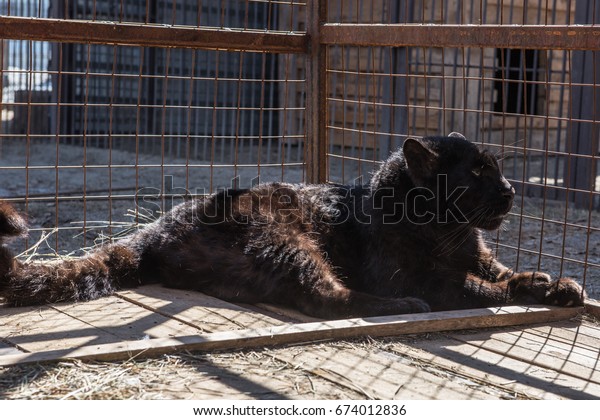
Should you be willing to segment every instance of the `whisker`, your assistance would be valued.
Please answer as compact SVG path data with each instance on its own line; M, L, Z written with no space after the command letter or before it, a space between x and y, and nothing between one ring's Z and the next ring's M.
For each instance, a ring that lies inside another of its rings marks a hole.
M469 223L459 225L458 227L448 232L441 237L442 240L439 245L434 248L434 250L442 249L439 255L448 255L454 252L464 244L468 237L467 232L471 230L473 225L476 225L486 217L490 209L480 206L467 213L473 216L473 220ZM458 238L458 243L455 242Z
M468 238L468 235L464 235L458 243L449 250L448 251L447 253L450 254L454 253L457 250L465 243ZM484 213L480 215L477 220L477 223L483 219L485 215L485 213Z

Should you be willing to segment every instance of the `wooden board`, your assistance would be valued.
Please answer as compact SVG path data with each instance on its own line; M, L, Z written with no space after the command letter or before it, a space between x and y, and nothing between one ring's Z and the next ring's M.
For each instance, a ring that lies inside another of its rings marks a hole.
M318 322L323 320L318 318L317 318L306 315L294 309L284 307L270 304L264 304L262 303L255 306L275 314L286 317L287 319L302 322Z
M57 310L81 321L89 325L108 332L125 340L138 340L151 338L172 337L196 334L202 332L201 330L179 321L134 304L115 296L111 296L88 302L56 305L51 306Z
M0 308L0 337L21 331L20 337L14 337L28 353L20 353L18 348L8 346L0 347L0 365L76 358L86 360L119 360L182 351L212 351L274 346L284 344L301 344L363 336L383 336L554 321L572 318L581 313L581 308L507 307L334 321L318 321L294 311L269 305L236 305L199 293L152 286L122 292L115 296L87 303L54 305L50 307L14 309ZM593 398L600 394L600 385L555 369L528 363L521 359L456 338L444 337L445 342L436 339L423 341L421 348L406 347L397 341L384 351L374 347L340 343L267 350L265 357L285 363L291 372L303 371L309 377L335 386L347 395L359 395L365 398L439 398L448 399L471 398ZM505 331L508 335L525 330L525 339L537 342L544 340L560 350L566 361L583 363L590 371L592 352L600 347L600 327L568 321ZM203 385L187 391L196 395L211 395L210 388L223 397L236 390L211 385L207 388ZM254 391L285 395L285 382L267 381L270 387ZM576 357L565 353L573 341L577 341ZM572 363L566 370L578 367Z
M3 356L7 355L24 354L15 347L1 341L0 342L0 357Z
M541 336L543 338L550 337L553 339L571 346L575 346L588 349L593 351L600 349L600 325L595 325L588 322L583 323L576 321L563 321L545 325L537 325L528 327L527 332Z
M4 340L29 352L33 352L87 346L98 344L115 343L123 339L107 331L101 330L74 318L51 307L43 306L44 307L8 308L4 307L0 308L0 335Z
M595 300L588 299L585 303L585 312L589 314L600 320L600 302Z
M413 359L458 373L484 384L490 384L513 392L515 398L553 399L593 399L600 398L600 386L582 379L550 369L542 368L536 365L516 359L447 337L434 338L416 341L409 344L397 343L392 344L390 349Z
M569 375L587 382L600 385L600 367L598 363L600 356L600 348L592 348L578 345L577 341L566 343L560 339L556 339L551 333L545 336L525 330L520 331L500 332L480 332L473 334L453 334L452 337L460 341L485 350L493 352L506 357L540 367Z
M364 398L362 394L338 386L334 383L298 370L289 365L275 362L269 354L263 353L254 357L241 357L237 354L228 354L192 362L186 361L176 370L172 367L164 370L162 375L151 385L160 399L192 400L225 399L245 400L252 399L264 400L269 399L333 399L354 400ZM194 373L188 372L193 369Z
M435 372L427 371L414 364L410 364L398 357L388 353L360 348L351 349L341 346L314 346L299 348L284 352L271 352L279 361L286 361L296 368L305 370L310 373L322 377L361 394L367 399L484 399L497 398L498 393L481 391L479 384L461 380L446 374L440 375Z
M397 356L376 349L372 351L342 344L331 346L321 346L316 350L310 345L294 351L269 351L274 359L288 363L296 368L327 380L343 388L360 393L365 398L402 399L400 398L455 399L473 398L482 399L494 397L508 398L509 394L490 385L486 387L481 387L477 384L454 377L451 372L433 365L428 367L427 372L409 365ZM259 303L258 307L266 309L302 322L315 322L319 320L288 308ZM473 386L484 388L486 392L482 392Z
M47 351L28 357L26 361L56 360L63 358L70 358L102 360L117 360L142 354L149 356L184 350L195 351L204 351L227 350L308 342L313 341L339 339L363 336L384 336L481 327L513 325L571 318L581 311L577 308L515 307L492 308L380 317L275 326L266 328L221 332L175 338L163 338L94 346L86 346L68 351ZM7 356L0 358L0 365L14 364L25 362L18 356Z
M428 371L424 371L419 367L411 366L397 356L376 349L372 351L342 343L337 345L305 346L295 349L287 349L283 351L269 351L269 355L279 361L288 363L296 369L301 369L312 375L322 378L348 390L356 392L369 399L400 399L404 398L451 399L461 399L468 398L485 399L499 396L503 398L509 397L508 393L497 389L491 385L481 391L480 385L454 377L447 371L431 365ZM307 322L316 322L321 321L292 309L266 304L257 304L259 308L265 309L298 321Z
M201 331L193 327L153 312L115 297L108 297L93 301L74 304L62 304L42 307L10 308L1 308L0 334L7 342L19 346L29 352L77 347L93 344L113 343L125 340L137 340L195 334Z
M249 328L261 328L273 325L280 325L285 322L272 317L255 312L249 309L197 292L166 288L154 285L132 290L120 292L117 296L161 314L195 326L197 328L210 332Z

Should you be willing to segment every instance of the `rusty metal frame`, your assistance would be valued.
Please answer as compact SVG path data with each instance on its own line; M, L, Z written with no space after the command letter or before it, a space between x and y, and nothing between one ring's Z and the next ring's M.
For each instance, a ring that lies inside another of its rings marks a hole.
M537 49L588 50L600 50L600 26L536 25L465 25L379 24L339 24L325 23L327 8L327 2L309 1L312 16L307 20L310 24L307 33L214 28L75 20L0 16L0 38L40 41L145 46L152 47L191 48L254 51L276 53L296 53L305 54L321 45L368 46L422 46L446 48L459 47L478 47L501 48L520 47Z
M327 96L326 75L327 47L331 45L354 46L386 46L477 47L504 48L517 46L521 48L577 50L600 50L600 26L492 25L352 24L327 23L327 1L307 0L307 33L268 31L112 22L0 16L0 39L13 39L75 43L126 45L171 48L191 48L234 51L254 51L270 53L293 53L306 55L306 97L307 103L306 144L307 181L312 182L325 182L327 177L327 117Z
M122 45L154 47L215 49L233 51L243 51L279 53L307 53L307 35L302 33L195 27L92 21L39 18L31 18L0 16L0 39L13 39L41 41Z
M306 133L307 137L306 152L307 176L308 182L323 183L327 180L327 125L328 121L327 114L327 88L326 84L327 76L327 47L322 43L321 32L327 19L327 1L314 0L309 2L307 11L309 50L307 57L306 74L306 102L307 106L306 115Z
M392 46L399 47L404 46L452 48L512 48L578 50L600 50L600 26L575 26L557 25L553 26L537 25L469 25L433 24L429 25L417 24L330 24L323 25L320 32L322 44L332 45L381 47Z

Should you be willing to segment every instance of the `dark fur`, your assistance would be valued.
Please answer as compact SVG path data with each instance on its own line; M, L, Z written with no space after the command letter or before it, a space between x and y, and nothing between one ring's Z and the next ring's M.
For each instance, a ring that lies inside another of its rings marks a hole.
M542 303L568 306L582 304L583 292L574 281L567 279L553 281L544 273L514 273L496 260L481 238L480 229L497 229L512 205L514 190L501 175L495 158L458 135L436 138L410 139L380 167L368 186L264 184L249 190L221 192L202 199L186 202L131 236L76 260L24 263L14 260L4 246L0 254L0 293L10 305L26 305L50 302L88 300L111 294L119 288L154 282L171 287L198 290L226 300L251 303L270 302L297 308L306 314L326 318L369 316L467 308L514 303ZM25 223L9 205L0 203L0 240L25 233ZM452 193L457 187L467 187L463 194Z

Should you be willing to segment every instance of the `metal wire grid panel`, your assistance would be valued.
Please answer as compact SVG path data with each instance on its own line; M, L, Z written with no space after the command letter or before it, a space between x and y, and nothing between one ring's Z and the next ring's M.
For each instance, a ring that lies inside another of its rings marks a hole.
M504 173L520 193L506 227L488 238L502 261L519 270L542 270L557 276L572 276L582 282L590 295L600 297L600 269L599 226L600 182L598 168L600 91L598 87L600 63L596 51L554 46L550 35L543 39L541 49L537 37L512 31L509 45L503 40L500 25L525 25L534 30L560 27L566 30L576 24L594 24L600 21L600 2L594 1L399 1L358 2L341 0L329 2L328 19L347 26L331 26L324 38L328 40L327 71L328 95L328 179L351 184L358 177L364 181L390 152L400 146L406 137L446 134L457 130L499 155ZM463 24L477 24L481 30L495 30L492 37L483 39L480 32L461 32ZM406 37L394 36L398 23L407 24ZM426 27L418 24L435 25L437 32L425 33ZM460 32L464 37L459 47L454 40Z
M2 127L0 142L3 198L21 205L29 215L34 237L52 229L52 236L43 242L37 252L62 252L92 245L98 234L112 234L124 227L153 218L185 196L203 194L227 187L246 187L259 181L305 181L303 142L306 136L304 124L288 125L291 115L303 121L304 99L290 100L290 92L303 92L305 80L303 58L297 54L274 54L265 49L232 51L190 48L163 48L139 45L111 45L107 43L55 42L11 38L2 42ZM54 18L61 24L82 22L86 25L107 20L140 23L137 28L144 29L156 23L185 27L206 27L293 31L304 15L304 4L296 1L159 1L153 0L125 1L4 1L0 2L2 15L37 18L32 23L50 24ZM102 27L83 26L84 30L102 36ZM75 36L86 35L77 27Z
M501 155L503 169L521 194L507 230L489 238L505 262L518 269L539 269L578 278L592 295L598 291L593 279L599 277L597 155L597 57L586 29L569 24L593 24L600 8L595 0L469 0L376 1L332 0L328 2L274 1L162 1L6 0L0 3L3 15L34 17L49 24L58 18L67 43L31 26L32 38L5 41L2 45L2 154L3 196L22 204L32 217L32 225L59 229L48 244L60 250L90 245L98 230L107 231L123 222L127 210L140 217L140 206L154 213L171 205L169 197L212 191L219 187L248 185L259 180L355 182L368 179L371 170L407 137L460 131ZM205 44L188 42L189 32L175 33L188 28L219 28ZM583 39L580 50L573 41L539 32L544 28L572 29ZM233 51L216 38L239 31L250 41ZM258 33L290 35L266 40L270 48L251 48ZM169 24L168 41L185 48L167 47L155 24ZM123 22L121 38L114 40L105 21ZM525 25L534 30L526 33L504 25ZM92 39L84 41L83 28L90 29ZM327 83L321 98L314 94ZM466 24L479 26L465 33ZM344 33L344 25L358 24ZM424 33L430 25L438 32Z

